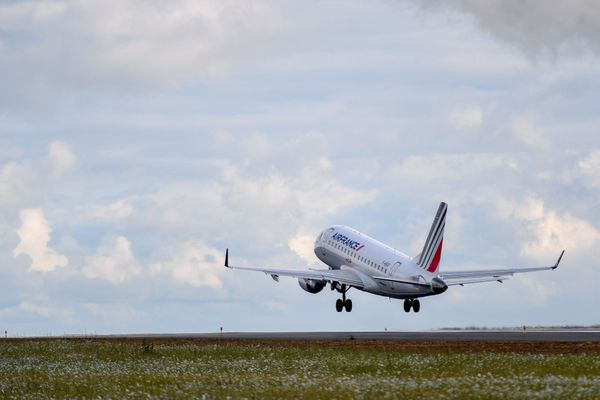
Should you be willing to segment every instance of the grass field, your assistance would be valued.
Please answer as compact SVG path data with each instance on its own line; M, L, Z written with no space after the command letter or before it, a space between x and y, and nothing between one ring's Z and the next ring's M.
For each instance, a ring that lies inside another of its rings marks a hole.
M166 341L144 342L136 340L0 340L0 398L280 398L284 397L349 399L354 398L486 398L544 398L585 399L600 398L600 349L597 344L426 343L341 341L337 342Z

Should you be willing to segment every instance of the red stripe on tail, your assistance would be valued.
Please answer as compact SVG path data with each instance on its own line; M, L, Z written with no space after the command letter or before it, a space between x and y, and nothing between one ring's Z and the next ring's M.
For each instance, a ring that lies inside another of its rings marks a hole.
M435 254L434 258L433 258L429 267L427 271L432 273L436 271L440 261L441 257L443 241L443 239L442 239Z

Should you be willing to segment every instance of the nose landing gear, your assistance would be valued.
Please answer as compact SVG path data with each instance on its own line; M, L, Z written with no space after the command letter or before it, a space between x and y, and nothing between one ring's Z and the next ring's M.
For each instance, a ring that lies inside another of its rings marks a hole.
M406 312L410 312L411 307L416 314L420 311L420 301L417 299L405 299L404 304L404 311Z
M342 284L340 289L338 286L337 290L342 293L342 299L337 299L336 302L336 312L340 312L344 309L345 309L347 313L352 311L352 303L351 299L346 299L346 293L350 288L348 287L344 284Z

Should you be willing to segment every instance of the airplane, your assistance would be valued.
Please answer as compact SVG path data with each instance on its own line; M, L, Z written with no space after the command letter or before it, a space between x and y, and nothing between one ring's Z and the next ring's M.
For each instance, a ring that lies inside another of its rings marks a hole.
M448 205L441 201L421 253L411 257L352 228L341 225L334 225L322 231L315 240L314 251L319 260L327 265L329 269L311 269L299 270L229 265L229 248L226 249L224 266L228 268L263 272L278 282L280 276L296 277L302 289L313 294L319 293L329 284L332 291L335 290L341 294L341 299L337 299L335 307L337 312L352 312L352 302L345 294L352 288L381 296L404 300L404 311L409 313L411 309L416 313L420 311L420 297L443 294L450 286L472 284L497 281L501 283L517 273L522 273L557 269L564 254L564 249L554 265L546 267L489 269L483 270L446 271L440 270L444 230Z

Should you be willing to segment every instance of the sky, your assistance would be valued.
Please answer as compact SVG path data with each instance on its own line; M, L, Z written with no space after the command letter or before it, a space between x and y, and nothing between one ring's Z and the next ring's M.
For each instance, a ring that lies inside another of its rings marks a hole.
M448 0L348 1L248 1L34 0L0 2L0 329L12 336L93 333L252 331L403 330L477 326L587 325L600 323L600 264L600 5L593 1ZM449 203L441 270L552 265L563 248L567 251L559 270L517 276L505 282L452 287L445 294L421 299L421 313L403 313L402 302L351 290L353 313L335 313L336 293L327 289L316 295L302 291L295 279L283 278L277 283L264 274L223 269L224 248L229 247L232 264L300 268L326 267L313 255L313 239L329 224L347 224L412 256L419 253L440 200Z

